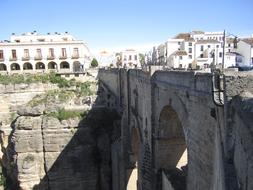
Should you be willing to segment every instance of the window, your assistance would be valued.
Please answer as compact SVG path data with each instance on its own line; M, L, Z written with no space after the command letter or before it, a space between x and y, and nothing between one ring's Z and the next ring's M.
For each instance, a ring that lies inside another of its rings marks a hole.
M54 57L54 49L53 48L49 48L49 57Z
M12 58L15 59L17 58L16 51L17 50L12 50Z
M62 48L61 50L62 54L62 57L67 57L66 52L66 48Z
M178 45L181 45L181 42L178 42Z
M203 51L204 51L204 47L205 46L201 45L200 50Z
M204 57L203 54L200 54L200 58L203 58Z
M192 42L189 42L189 46L192 46Z
M191 59L192 59L192 55L189 55L188 58Z
M73 51L73 57L79 57L79 52L78 48L74 48Z
M210 48L210 45L208 45L208 48Z
M216 48L219 48L219 45L216 45Z
M231 44L229 42L228 47L231 47Z
M4 59L4 57L3 50L0 50L0 59Z
M37 57L41 57L41 49L36 49L36 55Z
M45 42L45 39L38 39L39 42Z
M137 61L137 55L135 55L134 59Z
M219 57L222 57L222 54L224 53L220 52L219 53Z
M189 48L189 53L192 53L192 48Z
M28 49L24 49L24 58L28 58L29 56L29 50Z
M182 60L182 56L179 56L179 59Z
M127 56L125 54L124 56L124 61L128 60L127 59Z
M129 56L129 60L132 60L132 56L130 54Z

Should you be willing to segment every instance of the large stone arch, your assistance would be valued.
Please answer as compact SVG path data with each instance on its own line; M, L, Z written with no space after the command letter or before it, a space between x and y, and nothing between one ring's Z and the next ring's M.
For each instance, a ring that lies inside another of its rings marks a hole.
M0 71L7 71L7 68L5 64L1 63L0 66Z
M10 65L10 69L13 71L16 70L20 70L20 65L17 63L13 63Z
M165 105L162 109L159 115L158 124L156 133L155 148L155 152L156 168L164 173L164 175L172 176L170 182L175 189L186 189L186 182L188 158L187 148L187 144L185 135L182 123L177 112L173 108L171 105Z
M60 63L60 69L70 69L70 64L68 62L64 61Z
M35 66L36 70L41 70L45 69L45 64L42 62L37 62Z
M25 62L23 65L23 70L33 70L33 67L31 63L29 62Z
M52 61L48 63L48 68L49 70L53 70L57 69L57 63Z
M167 105L161 110L159 118L158 133L158 142L160 159L158 168L171 169L172 169L176 167L178 163L186 148L186 142L183 127L178 115L175 111L171 106Z

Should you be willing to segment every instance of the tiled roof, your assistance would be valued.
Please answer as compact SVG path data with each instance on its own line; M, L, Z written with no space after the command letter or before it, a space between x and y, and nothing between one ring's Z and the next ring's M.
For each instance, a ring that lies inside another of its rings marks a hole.
M198 44L216 44L221 43L219 41L212 39L209 39L205 40L199 40L195 43Z
M176 39L184 39L186 41L193 41L195 40L191 37L190 33L180 33L175 37L173 38Z
M252 46L253 46L253 38L246 38L241 40L248 44Z
M188 54L187 53L187 52L183 50L178 50L176 51L171 55L183 56Z
M195 34L204 34L206 32L200 31L193 31L190 33Z

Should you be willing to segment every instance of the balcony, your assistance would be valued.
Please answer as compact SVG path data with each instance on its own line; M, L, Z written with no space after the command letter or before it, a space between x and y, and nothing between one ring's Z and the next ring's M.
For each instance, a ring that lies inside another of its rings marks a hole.
M55 56L53 55L49 55L48 57L47 55L47 60L54 60L55 58Z
M75 59L79 59L79 55L72 55L72 57L70 58Z
M22 56L22 61L26 61L30 60L30 57L28 56L24 56L23 58Z
M58 59L62 60L67 59L67 56L66 55L62 55L58 57L60 58Z
M9 61L17 61L17 57L11 57L10 56Z
M42 60L42 56L40 55L36 55L34 58L34 60Z

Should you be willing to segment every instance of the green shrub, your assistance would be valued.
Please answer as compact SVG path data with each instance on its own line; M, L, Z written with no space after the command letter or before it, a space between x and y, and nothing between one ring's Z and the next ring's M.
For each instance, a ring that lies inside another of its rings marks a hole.
M97 67L98 66L98 62L94 57L91 62L91 67Z
M79 117L77 118L82 118L86 116L87 113L85 112L77 111L73 111L62 109L61 108L58 112L54 112L47 114L47 116L54 117L60 120L60 121L65 120L72 118Z

